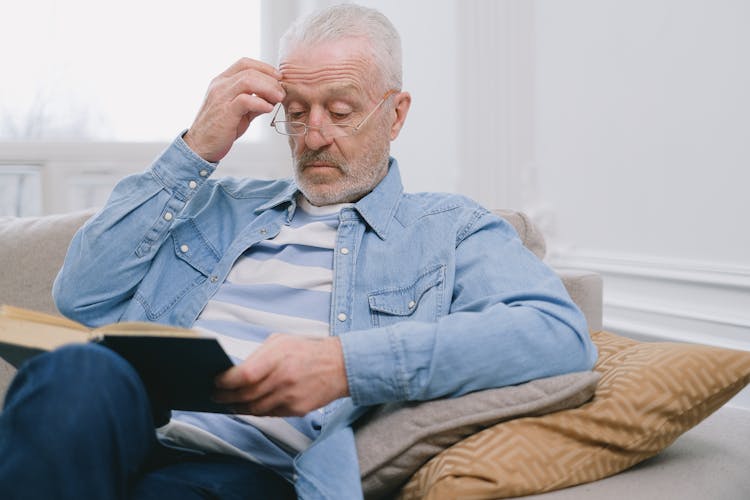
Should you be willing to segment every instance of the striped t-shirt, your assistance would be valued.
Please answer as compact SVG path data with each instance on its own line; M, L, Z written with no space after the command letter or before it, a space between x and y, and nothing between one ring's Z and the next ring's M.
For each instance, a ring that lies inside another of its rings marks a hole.
M277 236L252 246L235 263L226 280L198 317L193 327L217 339L235 363L243 361L273 332L319 337L329 336L329 320L333 273L333 252L339 220L338 213L345 204L316 207L300 197L298 208L289 224L283 227ZM320 431L322 408L301 417L262 417L174 411L170 424L160 429L160 436L169 443L190 448L239 456L264 464L291 478L293 457L308 446Z

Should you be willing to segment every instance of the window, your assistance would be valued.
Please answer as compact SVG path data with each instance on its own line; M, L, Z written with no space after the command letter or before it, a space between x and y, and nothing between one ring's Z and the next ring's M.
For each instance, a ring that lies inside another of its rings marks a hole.
M35 0L30 2L16 2L0 33L0 43L4 48L3 77L0 81L0 140L80 140L146 142L171 140L180 130L189 126L200 105L209 81L241 56L258 57L260 50L260 0L224 0L220 2L131 0L127 2L102 2L98 0Z
M30 2L16 2L0 33L3 49L3 77L0 81L0 215L40 215L101 206L119 178L143 170L180 131L190 126L211 80L242 56L261 58L261 3L267 0L223 0L219 2L134 0L117 3L94 0L34 0ZM263 117L254 124L224 160L218 174L262 178L289 175L287 143L271 132Z
M41 211L41 180L39 167L28 165L4 165L0 172L0 215L10 215L29 216L38 215Z

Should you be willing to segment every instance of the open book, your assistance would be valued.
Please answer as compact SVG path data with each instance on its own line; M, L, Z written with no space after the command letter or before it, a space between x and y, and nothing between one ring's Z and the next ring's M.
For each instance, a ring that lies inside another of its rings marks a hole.
M213 378L233 365L230 359L216 339L203 336L196 331L153 323L117 323L93 329L62 317L10 306L4 305L0 307L0 357L16 367L30 357L71 343L96 342L115 351L129 362L140 375L153 402L165 408L183 410L217 412L230 412L228 408L212 401L211 396L214 389Z

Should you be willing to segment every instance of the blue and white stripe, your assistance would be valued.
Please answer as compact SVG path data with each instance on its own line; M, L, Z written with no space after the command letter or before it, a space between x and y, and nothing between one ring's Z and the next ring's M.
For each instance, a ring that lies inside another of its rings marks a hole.
M276 237L254 245L237 260L224 283L204 309L193 327L216 338L236 364L255 351L270 334L275 332L314 337L328 337L333 275L333 253L339 219L338 214L343 205L316 207L301 199L297 210L289 224L283 227ZM285 475L291 474L293 457L308 446L320 431L322 412L317 410L303 417L286 418L243 416L174 411L171 423L160 430L160 437L176 445L238 456L264 464Z

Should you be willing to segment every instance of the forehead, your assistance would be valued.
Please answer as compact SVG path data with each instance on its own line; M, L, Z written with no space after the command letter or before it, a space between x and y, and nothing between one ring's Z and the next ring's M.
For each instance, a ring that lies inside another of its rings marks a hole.
M350 38L340 40L315 44L311 46L298 47L289 52L281 62L279 68L282 74L282 80L290 93L330 93L352 95L361 94L374 95L374 77L373 64L368 42L360 38Z

